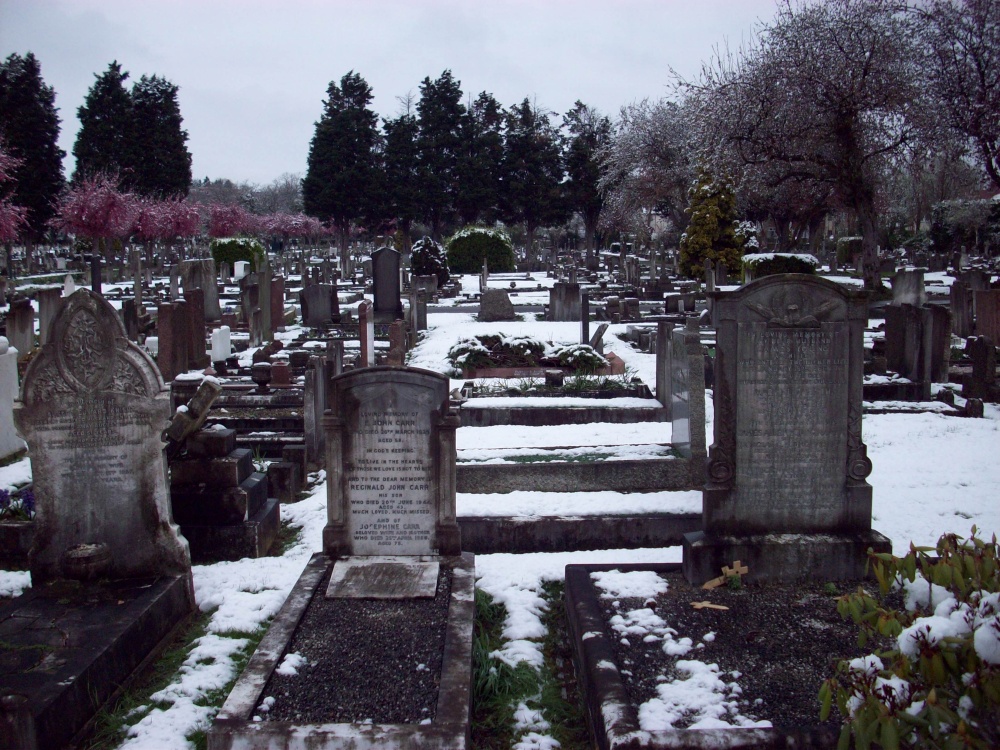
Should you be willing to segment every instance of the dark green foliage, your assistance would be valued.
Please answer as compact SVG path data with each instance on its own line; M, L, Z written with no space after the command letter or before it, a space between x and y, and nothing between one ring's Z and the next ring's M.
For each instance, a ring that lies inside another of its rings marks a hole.
M564 174L562 155L557 131L550 122L548 113L534 106L527 98L507 112L507 133L503 175L504 182L503 213L509 223L525 223L527 234L526 247L529 269L535 262L534 233L538 227L561 222L568 216L567 205L562 192L562 182Z
M729 269L739 268L742 255L742 242L736 233L738 223L734 193L727 183L716 179L703 169L689 192L690 204L687 211L691 219L680 243L680 272L689 277L696 278L702 275L705 260L720 261Z
M837 255L838 263L842 266L853 266L863 251L863 239L860 237L842 237L837 240Z
M383 220L387 222L395 221L404 236L408 236L411 225L421 216L421 196L419 170L418 127L416 117L404 113L395 119L386 121L383 125L384 143L382 158L383 203L381 210Z
M933 251L944 253L960 252L963 248L971 252L985 252L987 248L1000 249L1000 202L991 200L951 200L933 204L931 211L931 225L929 235Z
M591 374L608 365L607 360L592 347L585 344L569 344L556 347L551 355L556 358L560 366L571 368L576 372Z
M439 288L447 284L450 277L447 255L444 249L441 245L430 238L426 236L415 242L411 250L411 270L414 275L421 276L428 276L433 275L437 276Z
M493 222L498 216L501 197L504 144L503 134L504 116L501 106L490 93L482 92L463 117L461 123L461 150L457 168L459 189L456 196L455 207L464 224L473 224L479 221Z
M159 198L187 194L191 183L191 155L186 146L187 134L182 128L182 120L177 99L177 86L158 76L142 76L130 92L124 87L129 75L115 60L104 73L98 75L78 113L81 124L73 150L77 161L73 182L100 174L112 175L122 189Z
M760 278L766 276L789 273L806 274L814 275L816 271L815 265L799 257L777 255L772 258L761 260L753 264L753 278Z
M600 176L599 150L608 146L611 140L612 128L610 120L578 100L571 111L566 114L564 122L569 132L565 150L567 181L563 184L569 206L580 214L585 224L587 250L593 251L597 225L604 203L603 193L597 188Z
M843 619L851 618L859 627L859 645L888 638L895 648L877 652L862 669L841 661L837 676L826 680L820 689L821 717L825 721L835 703L844 720L839 746L896 748L907 747L988 749L1000 746L1000 666L987 660L996 657L992 646L997 637L996 596L1000 589L1000 551L995 534L990 542L977 538L974 526L969 540L950 533L941 536L935 548L910 546L910 552L902 558L869 552L871 568L879 585L878 599L861 588L838 599L837 609ZM885 599L890 590L901 583L927 595L902 611L889 607ZM944 620L954 627L937 630L937 637L926 637L929 617L933 616L939 628ZM886 687L887 683L901 686L895 690Z
M477 273L481 271L484 259L490 272L511 272L515 270L515 260L513 246L510 239L504 231L495 228L479 227L465 227L449 238L446 244L448 264L453 273Z
M306 176L302 182L303 202L306 213L334 224L341 234L341 251L346 250L347 236L354 223L370 218L377 213L379 180L378 175L378 146L377 115L368 107L373 97L371 88L360 75L351 71L343 76L338 86L334 81L329 84L323 113L316 127L309 151Z
M235 261L246 261L251 263L251 268L256 272L259 259L264 258L265 248L258 240L244 237L230 237L228 238L217 238L210 241L210 252L217 266L223 262L229 264L230 270L234 268Z
M461 131L465 108L461 103L462 94L459 81L455 80L450 70L445 70L437 80L432 81L427 76L420 86L421 97L417 104L419 127L418 141L420 158L420 193L422 200L422 217L431 228L431 235L440 240L442 228L454 212L458 188L458 165L462 142Z
M144 75L134 84L131 95L135 125L134 136L134 148L135 160L127 183L140 195L160 197L186 196L191 183L191 155L186 146L188 135L182 128L182 119L177 98L178 87L170 82L157 76L148 77Z
M73 150L76 161L74 181L79 183L82 178L102 174L115 175L124 188L127 184L135 160L133 106L132 100L124 84L130 75L114 60L105 72L95 76L96 80L78 111L80 126Z
M515 669L490 655L504 643L501 634L506 611L503 605L494 603L489 595L477 588L475 592L475 613L473 643L473 673L471 718L472 746L483 750L487 749L506 750L513 745L514 708L517 702L536 691L538 684L536 673L526 662L520 662Z
M13 53L0 64L0 138L7 153L21 162L12 173L13 181L4 188L10 190L9 196L0 192L0 198L10 197L12 202L27 209L28 237L35 241L40 240L46 232L49 220L54 216L57 199L64 185L62 159L65 154L57 145L60 128L53 87L45 85L41 77L40 66L34 55L29 52L23 57Z

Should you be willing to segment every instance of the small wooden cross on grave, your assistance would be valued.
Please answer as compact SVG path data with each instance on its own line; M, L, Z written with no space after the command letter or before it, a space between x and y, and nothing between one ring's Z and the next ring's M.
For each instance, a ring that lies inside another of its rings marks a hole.
M735 560L731 566L723 566L722 571L723 575L719 577L709 580L701 587L706 590L710 590L718 587L724 584L730 577L735 576L741 580L743 575L748 573L748 567L742 564L740 560Z

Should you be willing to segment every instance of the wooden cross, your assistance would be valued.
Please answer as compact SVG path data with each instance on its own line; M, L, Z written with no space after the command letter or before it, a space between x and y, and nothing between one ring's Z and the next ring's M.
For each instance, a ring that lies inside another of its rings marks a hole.
M714 604L705 600L700 602L691 602L691 606L699 610L706 608L718 610L726 610L730 609L726 606Z
M748 573L748 567L742 564L740 560L737 560L732 563L732 566L723 566L722 571L723 575L708 581L701 587L705 590L710 590L718 587L726 583L727 579L732 576L741 577Z

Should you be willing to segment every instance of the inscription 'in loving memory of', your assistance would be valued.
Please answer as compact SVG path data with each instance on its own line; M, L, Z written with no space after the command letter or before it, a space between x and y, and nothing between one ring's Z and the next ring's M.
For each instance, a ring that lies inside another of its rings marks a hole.
M428 444L431 431L426 423L427 417L416 410L359 411L358 428L352 443L353 451L345 468L355 554L422 554L430 551L433 527L436 520L432 498L433 484L431 474L433 468L428 453Z

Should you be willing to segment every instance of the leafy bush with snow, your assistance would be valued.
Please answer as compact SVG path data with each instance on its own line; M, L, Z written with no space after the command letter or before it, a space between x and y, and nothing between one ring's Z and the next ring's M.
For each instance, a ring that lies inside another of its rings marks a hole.
M496 228L470 226L460 230L446 241L448 266L456 273L480 273L484 258L490 272L511 272L515 270L515 260L513 244L507 233L500 229Z
M561 366L570 368L576 372L591 374L608 365L608 361L591 346L584 344L569 344L567 345L558 345L548 352L548 356L556 358Z
M820 690L821 718L827 718L834 700L844 719L840 747L848 747L853 736L855 747L867 748L876 743L887 750L903 747L1000 748L1000 551L995 534L989 543L976 537L976 527L968 540L949 533L940 538L935 549L912 546L906 557L870 553L872 567L883 596L895 585L905 590L905 611L890 610L862 589L837 601L841 617L851 617L860 627L859 644L879 636L893 640L895 648L840 663L837 676L826 681Z
M473 338L463 338L450 349L447 355L453 366L453 375L461 376L462 371L492 367L521 367L556 366L567 367L578 373L592 373L609 363L589 345L548 345L542 340L525 335L511 336L500 333L477 336Z
M437 276L439 288L447 284L450 277L447 254L442 245L436 242L430 237L425 236L412 245L410 260L412 274L419 276Z
M754 278L787 273L815 274L820 262L813 255L807 254L781 253L758 253L743 256L743 264L745 268L752 269Z

